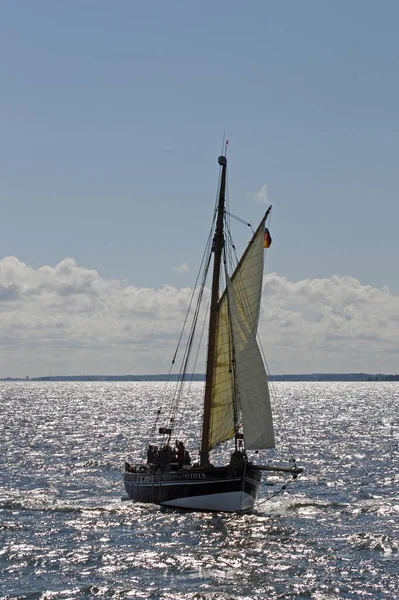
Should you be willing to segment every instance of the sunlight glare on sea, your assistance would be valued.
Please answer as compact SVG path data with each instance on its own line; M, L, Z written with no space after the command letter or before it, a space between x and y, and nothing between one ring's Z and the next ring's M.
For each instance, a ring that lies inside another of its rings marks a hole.
M139 459L155 426L156 412L167 389L163 382L104 383L100 382L1 382L0 497L0 597L4 599L46 599L121 598L179 600L246 600L299 599L330 600L347 599L396 600L399 596L399 383L368 382L364 383L273 383L277 449L250 455L257 461L288 461L291 442L297 461L306 472L279 494L283 480L274 476L263 482L258 506L249 514L213 514L177 511L125 501L121 471L124 461ZM203 383L193 383L188 406L177 421L176 437L184 437L191 452L198 447ZM229 448L223 446L216 455L221 460L228 458Z

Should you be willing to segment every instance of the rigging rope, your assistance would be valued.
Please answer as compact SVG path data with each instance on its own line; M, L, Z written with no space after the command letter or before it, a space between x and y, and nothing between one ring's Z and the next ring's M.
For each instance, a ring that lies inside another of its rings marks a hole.
M190 330L188 340L183 357L183 360L179 375L179 379L177 383L175 393L172 401L171 414L169 421L169 428L171 428L175 418L178 404L182 394L183 388L186 378L187 370L191 354L195 331L200 309L208 271L211 257L209 254L209 258L206 264L200 288L197 302Z
M254 232L254 231L251 224L248 222L233 214L227 211L226 210L225 214L243 224L246 225L251 228L252 232L253 234Z
M190 379L186 393L187 397L190 394L194 377L195 370L200 350L202 345L202 341L206 325L206 318L209 311L210 299L209 297L208 305L204 317L200 337L198 342L197 351L192 369L191 379ZM180 435L184 413L181 411L179 422L175 423L174 427L177 431L177 437L180 438ZM176 411L178 407L178 403L177 402ZM201 435L201 432L198 433Z
M255 504L251 507L244 509L242 509L238 512L242 513L247 512L264 504L272 499L286 490L287 486L293 482L296 478L296 476L293 476L290 480L286 481L281 487L281 488L272 494L262 501Z
M163 406L168 397L167 390L171 381L171 375L185 330L188 318L197 289L198 281L202 271L206 274L209 268L211 253L210 249L211 245L213 227L216 213L215 211L212 224L200 265L197 276L190 299L189 305L183 323L175 352L168 373L167 379L163 388L162 397L162 402L161 407L158 408L155 421L149 432L148 438L153 437L156 433L161 413L163 412ZM171 409L173 412L173 406L179 384L181 373L180 371L179 379L176 386L172 401ZM146 456L146 451L147 443L142 449L141 455L143 463ZM173 415L168 421L173 422ZM204 264L207 257L205 269ZM202 294L200 294L200 298L202 298Z
M197 322L199 315L201 302L205 287L212 255L212 251L213 233L217 214L218 198L218 194L216 194L213 217L209 234L196 280L191 296L189 305L185 317L176 349L173 358L169 373L169 379L176 360L177 356L186 328L189 315L191 311L194 298L198 291L198 299L191 324L180 370L171 403L168 422L168 429L172 429L175 425L175 419L179 402L182 396L192 349ZM165 433L161 446L170 441L171 434ZM220 170L217 189L220 187L221 172ZM196 288L201 277L201 281L199 289ZM193 379L193 372L189 386L191 386ZM195 364L197 360L199 351L198 347ZM201 340L203 334L202 329Z

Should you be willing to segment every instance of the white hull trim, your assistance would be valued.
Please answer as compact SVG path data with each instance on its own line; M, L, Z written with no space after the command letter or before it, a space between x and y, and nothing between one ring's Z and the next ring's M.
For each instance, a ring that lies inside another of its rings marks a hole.
M248 494L242 491L237 492L230 492L178 498L173 500L162 502L161 505L164 506L197 510L204 510L226 512L233 512L251 509L255 503L255 498Z

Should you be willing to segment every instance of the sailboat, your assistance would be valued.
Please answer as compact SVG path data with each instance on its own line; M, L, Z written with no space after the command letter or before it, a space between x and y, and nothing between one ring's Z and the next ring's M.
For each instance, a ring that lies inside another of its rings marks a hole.
M232 247L229 223L230 214L226 205L227 158L225 153L217 159L220 166L219 186L208 248L204 255L204 272L197 293L197 303L179 378L177 400L174 396L168 422L158 429L157 435L162 437L160 442L148 445L145 459L136 464L125 463L123 478L128 497L134 501L190 510L235 512L250 510L258 499L263 470L289 473L295 478L301 471L293 461L286 466L254 464L247 452L275 447L275 442L268 379L257 339L257 331L261 301L265 248L270 247L271 239L266 223L271 207L267 210L230 277L228 272ZM192 464L191 458L182 441L174 443L174 416L182 385L187 377L187 367L207 275L213 265L213 271L208 316L208 336L205 383L202 418L202 431L198 462ZM228 440L235 441L228 464L213 465L212 451ZM220 280L223 275L224 288L221 292Z

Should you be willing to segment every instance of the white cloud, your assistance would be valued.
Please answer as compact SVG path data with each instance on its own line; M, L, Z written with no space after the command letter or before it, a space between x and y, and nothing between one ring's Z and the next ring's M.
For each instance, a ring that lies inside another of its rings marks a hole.
M139 288L121 281L102 278L97 271L80 267L72 258L66 258L53 268L49 266L33 269L12 256L0 261L0 376L101 373L145 373L168 372L180 330L192 292L190 288L163 287L159 289ZM264 277L264 294L259 331L263 346L273 373L336 371L399 372L399 297L392 294L388 288L376 289L348 276L292 282L274 273Z
M190 270L189 266L184 262L179 266L177 267L173 267L173 271L180 272L189 272Z
M356 279L348 276L290 282L276 274L271 274L264 279L264 305L260 333L267 342L268 353L275 372L349 372L359 371L376 372L399 372L399 350L397 344L399 337L399 297L393 296L388 289L379 290L368 285L363 285Z
M268 191L267 184L263 184L259 191L255 192L247 192L247 198L251 198L257 202L257 203L266 204L269 202Z

